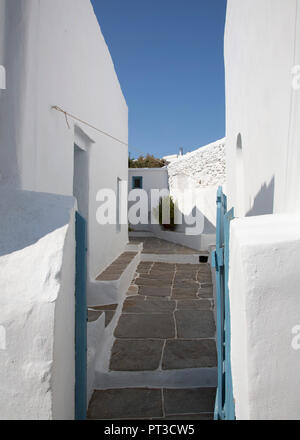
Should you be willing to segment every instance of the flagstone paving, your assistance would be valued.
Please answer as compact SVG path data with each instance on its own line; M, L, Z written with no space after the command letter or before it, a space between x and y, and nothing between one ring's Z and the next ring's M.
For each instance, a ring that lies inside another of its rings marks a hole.
M123 389L116 389L95 391L91 400L87 417L91 420L95 419L106 420L129 420L140 419L145 420L149 419L164 420L170 419L177 420L211 420L213 417L215 398L215 388L169 389L128 388L127 388Z
M207 263L195 264L177 264L142 262L138 267L124 303L122 312L114 333L115 339L111 354L110 372L164 372L200 368L215 368L217 364L215 337L215 326L213 312L213 292L210 267ZM144 388L125 388L95 391L90 404L88 416L91 419L178 419L203 420L212 419L215 399L215 388L162 389Z
M146 339L150 338L155 339L166 339L175 337L175 325L172 314L162 313L158 314L122 314L119 321L115 334L116 338L124 338L128 339L132 338L139 339Z
M119 339L115 343L110 362L110 368L115 371L149 371L158 369L160 362L164 341L151 339L145 340L125 340Z
M167 340L164 350L164 354L162 364L162 370L171 370L189 368L198 368L200 364L202 368L206 368L215 367L216 363L215 346L215 342L212 340L182 340L179 339L175 340Z
M165 369L200 368L216 366L215 327L213 312L212 288L202 289L202 281L211 282L210 267L206 264L190 265L192 264L141 263L137 269L132 285L135 286L134 294L125 300L122 313L115 331L116 341L113 348L110 368L125 371L129 371L126 366L131 365L130 371L140 369L136 366L132 367L142 352L147 353L148 361L146 370ZM153 350L149 350L149 339L151 343L158 340L163 341L163 344L154 344ZM129 340L127 344L123 341L121 344L119 340ZM205 293L206 299L202 297ZM146 369L141 367L140 371ZM153 286L148 284L153 282Z

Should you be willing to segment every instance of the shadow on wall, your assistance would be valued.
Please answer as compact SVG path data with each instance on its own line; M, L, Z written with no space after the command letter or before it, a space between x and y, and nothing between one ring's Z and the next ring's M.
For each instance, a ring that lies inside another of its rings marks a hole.
M268 185L265 182L255 197L253 205L251 209L247 212L246 216L256 216L272 214L274 213L274 204L275 182L275 177L273 177Z
M74 197L56 195L17 190L6 190L0 188L0 229L1 233L0 248L0 256L7 255L21 250L35 244L44 237L59 229L69 225L71 213L75 206L75 201Z
M204 222L204 227L202 233L198 235L207 234L215 234L216 232L216 227L210 221L207 217L203 215L201 211L196 207L194 207L190 214L191 215L195 218L201 218L201 216L203 216ZM177 226L176 231L177 232L185 233L186 229L186 228L190 228L194 226L195 225L190 225L185 221L184 217L184 213L181 212L182 216L183 216L183 220L182 224Z
M204 229L203 233L206 234L212 234L216 233L216 228L205 216L204 218Z
M151 210L148 213L148 224L130 225L132 231L137 232L154 232L159 225L151 225ZM205 234L216 234L216 228L210 221L207 217L203 216L204 218L204 229L200 235ZM181 211L182 217L182 224L176 225L174 232L180 233L184 234L186 232L186 228L190 228L195 225L190 225L185 222L184 215ZM191 214L195 218L200 218L202 214L198 208L194 207ZM131 203L128 208L135 204ZM161 230L164 231L164 229L162 226ZM139 216L139 211L138 214Z
M25 5L16 12L16 1L6 1L1 5L4 17L4 29L1 29L2 45L0 49L2 51L1 64L4 64L6 71L7 89L1 93L0 100L0 152L1 174L0 178L8 182L13 182L14 186L18 187L20 183L20 172L18 162L18 150L20 141L18 137L18 132L23 125L25 116L22 112L22 106L19 98L24 96L24 67L25 59L23 35L22 18L21 14L26 12L27 5ZM22 38L17 36L22 34Z

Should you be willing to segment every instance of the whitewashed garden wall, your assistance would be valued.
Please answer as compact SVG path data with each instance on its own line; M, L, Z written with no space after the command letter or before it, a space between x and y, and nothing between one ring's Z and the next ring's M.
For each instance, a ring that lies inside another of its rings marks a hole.
M197 207L205 217L206 223L204 233L213 234L216 223L216 195L218 186L225 186L226 182L225 139L222 139L185 155L170 164L168 167L170 193L176 200L184 190L194 191L197 202ZM186 214L183 206L179 206L182 211Z

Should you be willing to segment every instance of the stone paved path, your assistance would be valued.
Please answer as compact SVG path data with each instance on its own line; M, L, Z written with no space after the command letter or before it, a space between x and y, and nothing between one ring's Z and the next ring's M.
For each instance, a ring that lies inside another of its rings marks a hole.
M161 389L130 388L126 389L117 389L100 391L96 391L92 398L89 409L89 419L116 420L126 419L132 420L136 419L177 420L209 420L213 419L213 411L215 400L215 390L211 388L173 389Z
M139 266L128 292L119 321L114 333L115 338L110 361L110 371L117 372L169 371L200 368L216 368L217 360L215 339L215 326L213 314L213 294L209 264L177 264L142 262ZM125 389L98 390L94 393L89 410L88 418L109 419L144 419L163 418L186 419L211 419L214 408L215 388L169 389L123 388Z

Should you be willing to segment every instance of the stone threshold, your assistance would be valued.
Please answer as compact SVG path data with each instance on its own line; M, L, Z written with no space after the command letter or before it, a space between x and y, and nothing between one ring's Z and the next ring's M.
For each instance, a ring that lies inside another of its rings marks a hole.
M183 389L188 387L191 388L195 388L199 387L206 388L217 387L217 367L213 367L211 368L196 368L159 371L147 371L127 372L121 371L97 372L95 380L94 390L112 389L137 387L158 388L174 388Z

